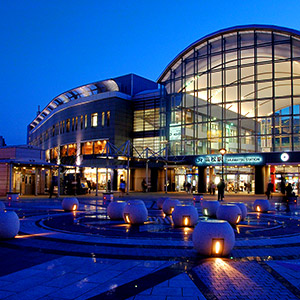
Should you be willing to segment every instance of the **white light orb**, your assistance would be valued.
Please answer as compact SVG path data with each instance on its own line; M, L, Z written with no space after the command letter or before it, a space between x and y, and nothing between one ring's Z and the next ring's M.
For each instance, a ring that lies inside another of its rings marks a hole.
M77 198L73 197L69 198L64 198L62 202L62 208L66 211L74 211L78 210L79 206L79 202L78 202Z
M225 204L219 206L216 213L217 219L221 220L225 220L229 222L230 224L235 225L237 224L241 221L242 217L242 213L240 209L237 205L231 204Z
M232 204L236 205L240 208L242 215L242 219L240 220L244 220L246 217L248 212L247 207L243 202L231 202L227 204Z
M163 204L162 208L164 213L167 215L171 215L173 211L175 208L175 206L180 205L180 201L176 199L166 199Z
M123 219L123 211L126 205L126 202L124 201L114 201L110 203L107 208L107 215L111 218L109 219L116 220Z
M162 197L160 198L156 201L156 202L158 209L162 209L164 201L171 198L167 197Z
M209 220L205 221L200 221L195 228L192 237L193 243L195 248L199 254L207 256L227 256L233 248L235 243L235 237L234 232L231 226L227 221L221 220Z
M17 215L14 211L1 211L0 214L0 239L6 239L13 238L18 234L20 227L20 223L19 219Z
M185 227L190 227L195 226L198 220L198 212L196 208L194 206L190 205L176 205L172 214L172 218L175 226L180 227L187 226Z
M131 224L142 224L147 221L148 213L147 209L143 201L141 200L132 200L127 202L124 208L123 213L123 218L126 223Z
M253 206L255 211L258 212L262 212L264 213L269 211L270 209L270 204L269 200L265 199L256 199Z
M220 203L219 201L207 200L203 200L202 203L201 208L202 206L202 212L204 216L213 217L217 216L216 215L217 210L220 205Z
M0 212L5 210L5 206L4 202L0 201Z

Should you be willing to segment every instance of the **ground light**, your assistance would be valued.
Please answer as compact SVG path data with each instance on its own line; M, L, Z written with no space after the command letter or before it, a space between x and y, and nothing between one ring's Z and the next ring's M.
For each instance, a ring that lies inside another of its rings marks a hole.
M222 254L224 247L224 239L212 239L212 247L211 252L213 256L222 256Z
M129 224L132 223L130 221L130 217L128 213L125 213L124 216L125 222Z

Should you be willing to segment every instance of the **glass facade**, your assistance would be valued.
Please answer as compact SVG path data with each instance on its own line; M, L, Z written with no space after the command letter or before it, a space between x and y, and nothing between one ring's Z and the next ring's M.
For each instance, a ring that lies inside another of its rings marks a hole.
M292 32L278 30L271 28L260 28L254 29L244 28L222 32L203 39L189 47L171 63L160 77L159 81L165 88L165 106L161 108L167 121L166 126L161 128L169 142L171 151L176 155L194 155L219 153L219 148L226 148L227 153L294 151L300 150L300 37Z

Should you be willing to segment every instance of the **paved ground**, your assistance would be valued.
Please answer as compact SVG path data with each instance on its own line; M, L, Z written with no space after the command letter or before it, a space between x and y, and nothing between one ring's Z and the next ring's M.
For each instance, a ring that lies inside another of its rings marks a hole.
M75 213L64 213L61 208L61 199L35 198L24 197L18 202L5 202L7 209L16 211L21 221L20 234L13 240L0 240L0 299L136 299L162 300L177 299L300 299L300 209L292 207L290 212L285 212L283 206L279 204L280 197L275 196L271 201L272 207L270 213L259 215L252 211L252 205L255 199L265 197L261 195L234 194L225 196L225 202L244 201L248 207L248 218L234 229L236 237L235 246L227 258L208 258L199 256L193 247L191 238L193 229L173 227L171 218L165 218L156 206L155 200L165 194L151 194L133 193L123 199L143 199L149 211L148 223L141 226L132 226L116 221L110 221L106 214L106 203L99 197L88 195L80 198L80 210ZM181 193L171 193L167 196L178 199L184 203L190 203L193 196ZM204 199L213 199L217 196L204 195ZM199 205L200 219L203 218Z

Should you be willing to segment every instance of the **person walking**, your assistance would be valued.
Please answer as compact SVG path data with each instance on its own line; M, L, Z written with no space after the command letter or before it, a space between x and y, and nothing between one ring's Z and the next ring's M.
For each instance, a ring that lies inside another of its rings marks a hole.
M126 185L124 180L122 179L120 183L120 188L119 186L120 192L120 197L124 197L125 193L125 191Z
M218 189L218 201L223 201L224 195L225 186L224 179L220 179L222 180L218 183L217 187Z
M272 200L272 193L274 189L274 186L272 182L269 182L267 186L267 189L266 194L269 201L270 197Z

